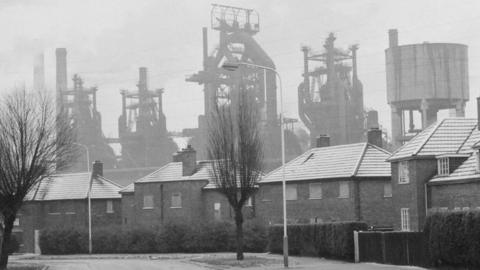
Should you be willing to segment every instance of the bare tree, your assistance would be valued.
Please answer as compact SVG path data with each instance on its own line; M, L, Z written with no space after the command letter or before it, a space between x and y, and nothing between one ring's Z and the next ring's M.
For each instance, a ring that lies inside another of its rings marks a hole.
M237 245L236 250L237 256L237 260L243 260L243 215L242 210L247 201L255 193L257 182L262 174L263 146L259 113L255 105L255 98L249 91L240 89L230 104L220 105L215 110L210 119L208 137L208 151L209 157L212 161L212 167L211 174L215 181L218 189L227 199L234 212L236 228L236 237Z
M43 179L62 167L66 166L75 155L73 146L74 138L74 133L70 127L68 119L62 115L57 115L54 101L45 94L28 92L24 90L17 90L4 96L0 103L0 165L0 213L3 219L3 223L1 227L3 238L1 245L0 262L0 269L6 269L8 261L8 252L7 248L17 214L28 192Z

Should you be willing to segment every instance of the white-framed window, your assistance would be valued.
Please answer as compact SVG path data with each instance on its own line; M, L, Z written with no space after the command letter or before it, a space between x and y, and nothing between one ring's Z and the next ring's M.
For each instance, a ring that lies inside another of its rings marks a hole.
M409 212L409 208L401 208L401 230L404 231L410 231L410 225Z
M339 198L349 198L350 194L349 185L349 183L345 181L341 181L340 183L339 181Z
M438 175L441 176L445 176L449 175L449 158L447 157L441 157L443 158L438 158L437 163L438 171Z
M171 199L171 208L181 208L182 206L182 200L181 193L173 193Z
M390 182L386 182L388 183L384 183L384 190L383 197L387 198L392 197L392 183Z
M408 162L406 161L402 161L398 163L398 183L401 184L405 184L409 183L409 177Z
M113 202L112 200L107 200L106 203L106 213L114 213Z
M297 200L297 185L295 184L287 184L286 187L286 200Z
M214 216L215 220L220 220L221 218L221 203L217 202L215 203L214 204Z
M309 186L309 199L322 199L322 187L321 183L310 183Z
M153 200L153 195L144 195L143 200L143 209L152 209L154 207Z
M14 221L14 224L12 225L16 226L20 226L20 220L18 216L17 216Z

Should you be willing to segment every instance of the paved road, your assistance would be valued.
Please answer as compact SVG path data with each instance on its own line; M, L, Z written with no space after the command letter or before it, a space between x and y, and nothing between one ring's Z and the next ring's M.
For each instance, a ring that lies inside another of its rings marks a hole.
M47 265L49 270L125 270L129 269L136 270L201 270L211 269L218 270L223 269L236 270L240 269L245 270L258 270L265 269L270 270L283 269L282 256L265 254L260 256L256 254L253 260L259 260L261 264L234 266L235 262L233 254L223 253L225 254L199 254L192 256L147 256L118 258L118 256L111 256L91 258L87 256L50 257L41 257L27 260L21 259L16 259L14 263L37 263ZM422 269L421 268L374 264L366 263L356 264L316 258L296 257L290 257L290 269L294 269L311 270L315 269L330 270L373 270ZM217 262L226 258L234 264L217 264Z

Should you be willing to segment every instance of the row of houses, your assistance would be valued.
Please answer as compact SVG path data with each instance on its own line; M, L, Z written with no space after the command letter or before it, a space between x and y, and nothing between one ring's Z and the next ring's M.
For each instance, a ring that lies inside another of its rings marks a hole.
M247 218L258 218L269 224L281 223L283 219L282 204L282 177L285 172L288 223L305 223L347 221L366 221L370 226L392 228L396 230L420 231L428 211L466 210L480 207L480 133L477 119L447 118L429 127L392 153L382 148L382 132L378 129L369 130L366 143L330 146L328 136L319 137L316 146L286 164L284 168L278 168L264 176L259 183L257 192L248 202L244 210ZM54 175L44 180L30 192L16 222L15 234L20 238L24 252L38 252L38 236L42 229L58 227L86 227L88 223L87 214L87 198L92 178L92 220L95 227L116 224L125 228L156 228L168 222L181 222L196 223L215 220L230 220L233 214L226 199L218 191L210 173L212 161L197 161L195 150L189 146L173 155L173 161L124 187L104 177L102 165L99 161L94 162L92 173L64 174Z

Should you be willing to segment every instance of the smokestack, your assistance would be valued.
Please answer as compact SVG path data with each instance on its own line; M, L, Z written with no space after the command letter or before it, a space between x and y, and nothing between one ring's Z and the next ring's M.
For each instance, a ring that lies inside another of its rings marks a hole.
M367 141L368 143L376 146L382 148L383 146L382 136L382 132L377 126L376 128L372 128L368 130L367 135Z
M477 129L480 130L480 97L477 97Z
M182 175L185 176L192 176L196 169L196 151L190 146L192 145L188 145L187 148L183 148L182 150L176 152L173 156L173 161L176 162L182 162Z
M207 27L203 27L202 29L203 45L203 64L205 70L207 68L208 50L208 36Z
M66 55L67 53L65 48L57 48L56 51L56 103L57 113L59 113L59 111L63 105L63 97L62 93L67 90L68 85L67 84L67 68Z
M388 33L389 33L389 45L392 49L392 47L397 47L398 45L398 33L397 29L390 29Z
M316 138L316 147L326 147L330 146L330 137L327 135L323 134Z
M101 176L103 176L103 163L101 161L97 160L96 159L92 165L92 176L95 178Z
M33 73L34 71L33 78L33 86L34 90L39 91L41 91L45 89L45 83L44 62L44 55L43 53L39 53L34 56L34 64Z
M375 128L379 128L378 119L378 111L374 110L370 110L372 111L368 111L367 116L367 129Z
M147 72L147 68L145 67L140 67L139 70L139 81L138 86L140 91L147 90L148 88L148 83Z

